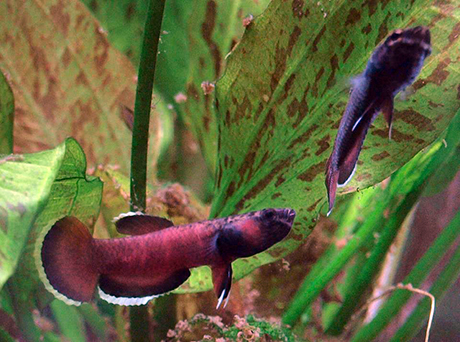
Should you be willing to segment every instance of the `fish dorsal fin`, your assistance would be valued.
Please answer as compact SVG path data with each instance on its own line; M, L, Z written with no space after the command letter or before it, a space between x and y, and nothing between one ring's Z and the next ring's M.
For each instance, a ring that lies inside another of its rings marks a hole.
M118 232L122 234L133 235L142 235L154 232L170 227L174 225L171 221L161 217L146 215L140 212L131 212L122 214L112 220L115 224Z

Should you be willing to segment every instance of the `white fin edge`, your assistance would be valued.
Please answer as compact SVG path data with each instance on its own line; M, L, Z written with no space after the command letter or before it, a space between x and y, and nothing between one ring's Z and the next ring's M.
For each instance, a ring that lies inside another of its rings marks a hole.
M231 292L231 288L225 300L225 302L223 308L224 309L225 309L229 301L230 296Z
M219 309L219 308L222 303L225 296L226 290L224 289L221 294L219 298L218 297L218 302L216 308L216 310Z
M353 170L349 177L344 183L340 184L338 182L337 187L343 187L345 186L350 182L354 175L356 171L357 167L357 162L356 162Z
M116 217L115 216L112 220L113 223L115 223L121 219L127 217L131 216L135 216L146 215L140 211L133 212L129 211L131 212L123 213L122 213Z
M147 304L150 301L155 298L162 296L164 294L158 295L154 295L143 297L118 297L110 295L106 293L98 286L98 291L99 295L101 298L109 303L118 305L127 306L138 306Z
M71 299L59 292L53 287L49 281L45 272L43 264L41 260L41 249L46 235L55 223L63 217L52 223L45 226L39 234L36 240L34 248L34 258L36 266L40 279L44 285L45 289L49 292L56 298L64 302L69 305L80 306L82 302Z

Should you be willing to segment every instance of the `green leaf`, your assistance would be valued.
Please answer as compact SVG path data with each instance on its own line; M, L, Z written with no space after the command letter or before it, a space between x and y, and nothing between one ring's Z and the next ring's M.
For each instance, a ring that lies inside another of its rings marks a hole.
M106 341L108 333L107 324L103 317L90 303L85 303L76 309L80 312L80 313L95 335L102 341Z
M429 1L420 0L402 5L399 1L388 1L383 4L330 1L314 5L301 2L295 7L291 2L273 1L262 15L254 20L238 46L228 58L226 72L217 85L219 141L216 189L211 216L225 216L239 212L272 207L293 207L298 213L291 235L269 251L235 263L234 276L239 278L261 265L278 259L295 249L308 236L325 201L324 171L347 100L347 94L338 80L355 75L362 71L375 46L393 29L421 24L430 26L432 34L433 51L414 86L416 92L409 101L395 104L394 140L388 142L388 132L383 118L379 117L369 131L354 179L342 192L354 191L358 187L362 189L383 180L409 160L422 148L430 144L444 130L459 107L458 84L460 80L458 69L459 35L453 33L459 26L457 11L447 13Z
M50 305L53 314L58 324L59 328L62 333L69 341L76 342L85 342L86 340L84 332L84 327L82 319L76 307L66 305L65 303L59 300L54 300Z
M5 76L4 76L0 70L0 153L7 154L13 152L13 133L14 111L14 99L12 91Z
M22 289L21 294L26 298L41 282L38 280L39 276L37 269L41 270L41 265L40 252L41 243L46 233L57 220L64 216L69 215L77 217L89 227L92 228L98 216L102 197L102 190L103 184L98 178L86 175L86 160L82 149L76 141L69 138L65 144L65 155L58 173L52 185L48 201L46 206L38 217L34 225L33 234L24 252L17 273ZM47 284L46 278L42 275L41 279Z
M409 274L402 282L404 284L411 284L415 288L420 287L422 283L428 276L431 270L437 265L453 243L457 240L460 233L459 229L460 225L460 210L449 224L439 235L428 250L413 268ZM382 331L404 306L404 305L413 293L406 290L399 290L394 292L386 302L380 309L376 317L369 323L365 325L352 337L351 341L369 341L376 337ZM431 288L437 291L432 295L442 295L445 291L455 280L458 276L458 267L460 263L460 250L457 248L454 255L451 260L453 264L447 265L439 277L437 283ZM409 326L415 324L411 318ZM408 333L405 329L397 333ZM404 327L409 329L412 327Z
M58 173L65 155L65 143L55 149L31 155L17 155L3 156L0 160L0 228L0 289L13 273L26 243L31 229L37 216L43 209L50 193L52 184Z
M82 3L76 0L62 1L53 0L42 3L31 0L20 2L13 0L7 0L0 3L0 68L10 75L16 103L15 132L15 151L20 153L37 151L55 146L68 136L72 136L80 142L85 151L89 163L92 167L97 163L118 163L123 171L129 169L131 133L124 121L122 107L134 108L134 91L136 84L136 73L130 61L110 45L103 30ZM157 149L154 145L149 151L150 165L156 163ZM154 125L154 131L161 130L161 125ZM152 116L159 115L155 110Z
M183 116L199 143L210 170L214 171L216 166L217 144L218 139L214 90L207 95L202 88L203 82L214 83L223 73L227 56L235 42L239 41L244 29L242 18L250 13L257 16L266 6L269 1L265 0L259 2L245 1L207 0L209 1L195 1L191 12L182 26L184 30L181 34L187 36L189 55L187 79L185 84L180 84L179 90L187 96L187 101L175 104L179 113ZM160 58L170 59L172 54L167 51L174 51L174 56L181 56L182 52L173 48L174 40L164 37L166 54L160 54ZM181 11L186 12L185 7L190 7L189 2L177 1L182 7ZM169 31L173 32L175 28L171 27ZM170 71L167 75L174 74Z
M199 143L210 170L214 170L216 162L217 127L215 120L214 94L204 95L201 85L204 81L215 82L223 73L226 56L235 43L239 41L244 31L242 20L247 14L258 15L267 5L269 0L251 1L199 0L191 1L171 0L166 3L155 81L155 87L169 103L174 104L177 111L188 124ZM108 38L115 46L128 55L137 64L139 60L142 29L145 21L146 3L142 0L120 0L115 7L112 0L103 0L99 1L83 0L109 33ZM175 97L179 92L187 96L186 102L176 101Z

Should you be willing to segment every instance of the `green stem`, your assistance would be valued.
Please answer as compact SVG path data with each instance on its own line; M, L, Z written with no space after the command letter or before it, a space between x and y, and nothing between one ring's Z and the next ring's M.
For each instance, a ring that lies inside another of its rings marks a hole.
M411 341L426 322L431 306L431 300L425 297L418 305L411 315L395 334L390 342L403 341ZM435 298L438 304L448 290L456 281L460 275L460 246L459 246L450 260L429 291ZM457 232L460 228L458 225Z
M139 69L135 103L131 157L131 177L130 181L131 203L131 210L139 210L144 211L146 206L146 189L147 167L147 160L150 114L156 63L158 47L165 3L165 0L150 0L145 25ZM130 318L131 324L130 329L132 341L145 341L149 335L149 324L147 306L132 308L130 312Z
M7 288L11 301L13 305L14 315L17 325L21 332L23 338L27 341L35 342L39 342L41 333L35 324L32 314L32 309L30 301L24 301L24 299L20 297L20 293L16 292L21 289L17 286L17 282L15 280L15 275L7 282Z
M147 156L148 148L149 126L151 105L158 46L165 3L165 0L150 0L145 27L139 69L135 103L131 157L131 209L145 210L146 196Z
M390 195L386 195L383 200L377 201L374 212L379 214L373 215L365 221L359 230L355 235L327 266L321 269L315 269L310 272L304 280L301 286L284 315L282 319L284 324L293 325L300 317L305 310L328 284L343 268L348 262L359 250L364 243L371 237L373 232L378 231L385 221L383 217L384 209L388 207Z
M460 235L460 210L451 222L442 232L428 250L418 262L407 277L403 280L402 284L412 284L413 287L419 287L429 274L433 268L437 265L447 251ZM391 321L399 312L410 297L412 293L406 290L396 290L379 312L375 318L368 324L362 327L353 337L352 342L365 341L373 340Z
M380 266L396 236L404 220L418 199L422 191L422 187L420 187L408 195L387 221L377 244L372 250L371 254L359 272L355 276L354 282L350 287L344 302L326 331L327 334L338 335L342 333L343 329L353 314L355 309L361 302L363 296L377 274L380 270Z

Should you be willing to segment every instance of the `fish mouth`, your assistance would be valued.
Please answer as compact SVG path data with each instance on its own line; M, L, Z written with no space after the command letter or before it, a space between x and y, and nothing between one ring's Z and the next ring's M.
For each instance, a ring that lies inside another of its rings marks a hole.
M288 209L284 209L284 216L286 221L291 225L292 225L296 215L296 213L294 209L286 208Z

